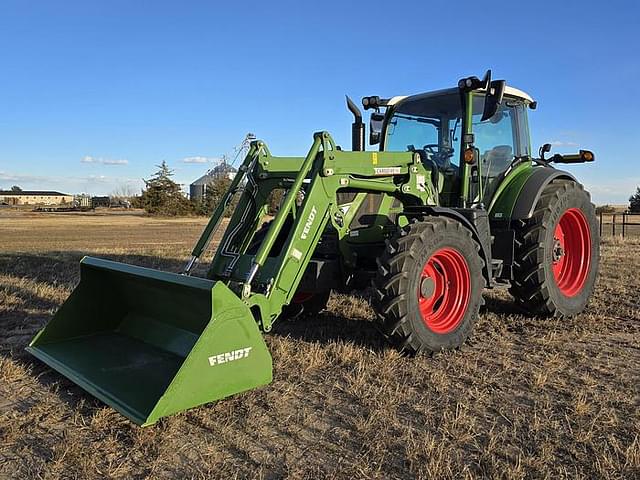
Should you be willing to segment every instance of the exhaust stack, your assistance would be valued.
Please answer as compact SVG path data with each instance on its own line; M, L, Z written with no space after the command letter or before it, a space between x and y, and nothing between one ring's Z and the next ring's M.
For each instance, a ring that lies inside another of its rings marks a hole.
M352 151L364 151L365 126L362 120L362 116L361 112L354 102L346 95L346 99L348 108L354 116L354 121L352 125Z

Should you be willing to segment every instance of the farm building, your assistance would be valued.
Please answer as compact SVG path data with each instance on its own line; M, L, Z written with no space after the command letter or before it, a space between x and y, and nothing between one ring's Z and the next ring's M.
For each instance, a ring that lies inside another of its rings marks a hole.
M1 202L11 205L59 205L73 202L74 196L54 191L0 191L0 202Z
M226 163L221 163L221 164L210 170L207 173L190 184L189 194L191 199L202 199L204 196L208 187L216 178L225 177L232 179L238 170Z

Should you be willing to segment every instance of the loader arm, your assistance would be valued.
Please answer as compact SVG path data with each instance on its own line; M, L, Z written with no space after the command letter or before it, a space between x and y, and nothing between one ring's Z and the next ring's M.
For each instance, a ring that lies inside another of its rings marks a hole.
M208 276L212 279L224 281L253 311L261 328L268 332L284 306L290 303L327 225L336 230L340 240L349 236L349 214L339 208L337 197L339 191L370 193L385 193L400 200L405 205L428 205L437 203L437 192L430 182L430 171L425 168L418 155L410 152L344 152L338 149L328 132L318 132L306 157L273 157L263 141L254 142L237 176L246 176L245 187L210 267ZM288 191L257 252L249 254L247 250L267 210L268 195L275 188L283 188ZM224 209L217 209L209 225L219 224ZM212 230L208 226L197 245L206 245Z

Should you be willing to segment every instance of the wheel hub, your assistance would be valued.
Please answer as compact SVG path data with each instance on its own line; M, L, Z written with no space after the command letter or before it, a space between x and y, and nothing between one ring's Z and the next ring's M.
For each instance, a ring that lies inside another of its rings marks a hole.
M561 240L556 237L554 237L554 244L552 252L552 258L554 263L556 263L561 260L561 259L564 255L565 254L564 249L560 241Z
M432 297L435 292L435 283L433 279L429 277L426 277L422 279L421 286L421 294L423 298L428 298Z

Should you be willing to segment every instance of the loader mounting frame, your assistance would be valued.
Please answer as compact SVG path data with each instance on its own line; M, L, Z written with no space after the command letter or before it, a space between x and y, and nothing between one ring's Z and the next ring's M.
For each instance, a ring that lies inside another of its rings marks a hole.
M398 198L402 204L420 206L437 205L437 195L429 180L430 173L421 162L419 155L411 152L345 152L337 148L328 132L318 132L313 135L314 141L306 157L273 157L263 141L253 142L223 202L214 213L192 253L193 260L199 258L208 244L224 213L224 207L244 180L246 185L209 269L208 277L214 280L223 281L242 298L257 315L262 331L269 331L284 306L290 303L313 255L316 246L329 222L337 234L343 272L355 268L355 254L346 240L352 235L350 228L351 220L357 209L352 205L347 209L337 201L337 193L347 191L356 192L356 204L367 191L385 193L391 199ZM271 191L281 187L288 192L258 250L253 256L247 250L260 223L267 213L268 196ZM374 224L366 233L367 241L383 243L387 232L382 224ZM291 229L281 250L276 253L274 246L288 217L292 219Z

